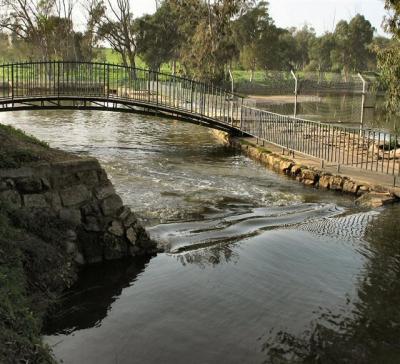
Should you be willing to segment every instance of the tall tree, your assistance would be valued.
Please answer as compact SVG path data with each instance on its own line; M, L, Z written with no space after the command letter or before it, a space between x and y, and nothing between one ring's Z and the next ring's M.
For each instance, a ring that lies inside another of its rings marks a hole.
M310 63L307 69L314 70L321 72L327 71L332 68L332 64L331 59L332 53L335 47L335 42L334 37L332 33L327 33L322 36L316 38L310 43L309 54Z
M400 114L400 0L386 0L385 5L386 9L392 14L386 18L384 24L386 30L392 34L393 39L390 45L383 49L376 49L378 57L378 68L381 74L382 83L387 87L387 105L391 113Z
M154 70L158 70L162 63L171 61L176 62L178 50L181 44L177 21L174 11L169 2L165 1L159 5L156 12L152 15L146 15L136 21L137 36L137 50L138 52L149 67Z
M333 68L338 71L343 70L346 75L350 73L365 70L372 56L372 53L369 47L373 39L373 35L375 30L372 26L370 22L365 19L364 16L358 14L349 22L343 20L338 23L334 32L335 44L335 48L332 55Z
M97 4L93 5L95 9L99 12L93 20L97 22L96 26L97 30L97 34L109 44L115 52L121 56L122 61L125 66L135 67L137 50L135 20L131 7L130 0L107 0L106 4L102 0L98 0Z
M0 0L0 3L2 11L0 17L0 28L8 30L16 38L24 41L27 49L29 49L31 58L54 59L74 57L72 56L77 53L75 48L76 42L72 19L73 5L73 0Z

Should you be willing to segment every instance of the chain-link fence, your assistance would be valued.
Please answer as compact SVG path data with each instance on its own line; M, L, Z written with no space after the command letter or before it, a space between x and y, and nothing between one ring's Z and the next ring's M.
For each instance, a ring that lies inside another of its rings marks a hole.
M333 123L341 123L351 125L355 125L362 122L369 127L375 125L377 101L376 94L379 90L376 87L377 74L369 73L361 75L352 74L348 75L329 72L300 72L294 73L282 71L269 71L257 76L259 77L252 81L243 77L236 84L236 91L250 96L246 101L247 106L260 108L268 111L286 115L295 115L302 118Z

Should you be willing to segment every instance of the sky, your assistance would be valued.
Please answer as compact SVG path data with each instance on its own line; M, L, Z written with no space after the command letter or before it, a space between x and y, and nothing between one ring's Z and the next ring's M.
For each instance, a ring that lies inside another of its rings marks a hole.
M305 24L313 26L319 36L328 31L333 31L337 22L343 19L348 21L358 13L364 15L372 24L376 28L379 35L384 35L381 25L383 18L386 13L384 7L384 0L269 0L270 6L270 13L277 26L287 28L292 26L301 27ZM133 0L132 3L135 15L139 16L145 13L151 13L155 11L155 0Z

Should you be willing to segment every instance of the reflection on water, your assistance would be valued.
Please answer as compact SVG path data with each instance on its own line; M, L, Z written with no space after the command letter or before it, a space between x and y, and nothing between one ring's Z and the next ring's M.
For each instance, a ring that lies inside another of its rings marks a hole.
M28 112L16 114L0 114L0 120L14 124L59 147L81 154L89 154L99 158L126 202L138 213L151 235L167 247L167 252L148 261L136 260L89 268L82 272L80 282L62 297L57 310L47 323L45 340L51 345L57 357L67 363L283 363L395 363L400 361L400 314L399 307L400 234L398 220L399 206L376 211L357 211L351 198L332 193L322 193L277 175L218 144L206 129L187 124L122 114L82 112Z

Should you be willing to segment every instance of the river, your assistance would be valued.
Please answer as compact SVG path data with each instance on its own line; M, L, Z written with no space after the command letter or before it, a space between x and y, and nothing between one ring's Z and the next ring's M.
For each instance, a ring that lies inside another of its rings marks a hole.
M352 197L312 189L270 171L247 158L219 144L208 129L182 122L119 113L80 111L23 111L12 113L0 113L0 122L11 124L49 142L51 146L99 159L125 202L136 212L152 237L168 249L154 258L106 264L85 269L76 285L61 298L57 310L45 326L44 339L53 349L55 356L65 364L80 363L200 364L215 363L400 363L400 206L368 211L356 208Z

